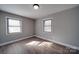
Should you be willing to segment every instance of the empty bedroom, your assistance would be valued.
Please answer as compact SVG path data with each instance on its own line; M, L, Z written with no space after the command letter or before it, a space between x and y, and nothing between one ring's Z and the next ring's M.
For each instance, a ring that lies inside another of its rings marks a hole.
M79 5L77 4L0 4L0 54L79 54L79 25L78 27L79 23Z

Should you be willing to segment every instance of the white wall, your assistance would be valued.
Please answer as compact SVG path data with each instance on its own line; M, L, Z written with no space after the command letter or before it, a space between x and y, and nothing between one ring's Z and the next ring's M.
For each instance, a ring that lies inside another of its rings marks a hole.
M0 44L3 43L18 39L19 38L31 36L35 34L38 36L41 36L51 40L52 42L54 40L62 43L71 45L79 47L79 25L78 27L79 23L79 7L75 7L77 8L74 8L60 12L53 14L43 18L39 19L35 21L36 20L32 20L27 18L12 14L0 11ZM5 17L7 16L15 18L22 19L22 30L23 32L19 34L11 35L6 35L6 28ZM46 18L52 18L52 32L50 33L43 32L43 19L45 19Z
M0 11L0 44L3 43L11 41L16 40L20 38L26 37L34 35L35 29L34 31L35 27L34 29L35 25L35 21L31 19L20 16L8 13ZM22 33L14 34L12 34L6 35L6 23L5 18L6 16L9 17L20 19L22 20Z
M43 18L36 20L36 35L39 36L49 39L52 41L54 40L58 42L64 43L65 44L69 44L70 45L79 47L79 7L75 7L77 8L68 9L70 10L65 10L61 12L56 13ZM45 19L46 18L52 18L52 32L50 33L43 32L43 19Z

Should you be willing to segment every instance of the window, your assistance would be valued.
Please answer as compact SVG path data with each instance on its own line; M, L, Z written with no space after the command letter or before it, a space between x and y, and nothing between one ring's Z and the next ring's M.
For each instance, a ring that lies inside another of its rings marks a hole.
M44 31L47 32L51 32L51 20L44 20Z
M20 33L21 31L21 21L20 20L10 19L12 18L7 18L7 32L10 33Z

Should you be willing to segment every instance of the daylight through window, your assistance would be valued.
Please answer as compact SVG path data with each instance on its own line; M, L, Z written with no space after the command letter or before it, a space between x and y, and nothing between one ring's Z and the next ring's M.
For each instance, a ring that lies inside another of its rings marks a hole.
M8 18L7 19L7 29L8 33L17 33L21 32L21 21L20 20L16 20Z

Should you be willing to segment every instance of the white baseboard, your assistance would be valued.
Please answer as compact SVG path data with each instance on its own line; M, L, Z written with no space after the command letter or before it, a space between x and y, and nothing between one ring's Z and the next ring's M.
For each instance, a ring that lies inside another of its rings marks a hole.
M44 37L35 35L36 37L44 39L49 41L54 42L67 47L70 48L79 50L79 47L68 44L67 44L60 42L54 40L48 39Z
M13 43L19 41L29 38L34 37L34 34L33 36L25 37L15 40L7 42L0 44L0 46L2 46Z
M67 44L53 40L40 36L34 35L33 36L25 37L15 40L7 42L0 44L0 46L2 46L13 43L19 41L29 38L36 36L36 37L40 38L53 42L57 43L61 45L63 45L70 48L79 50L79 47Z

